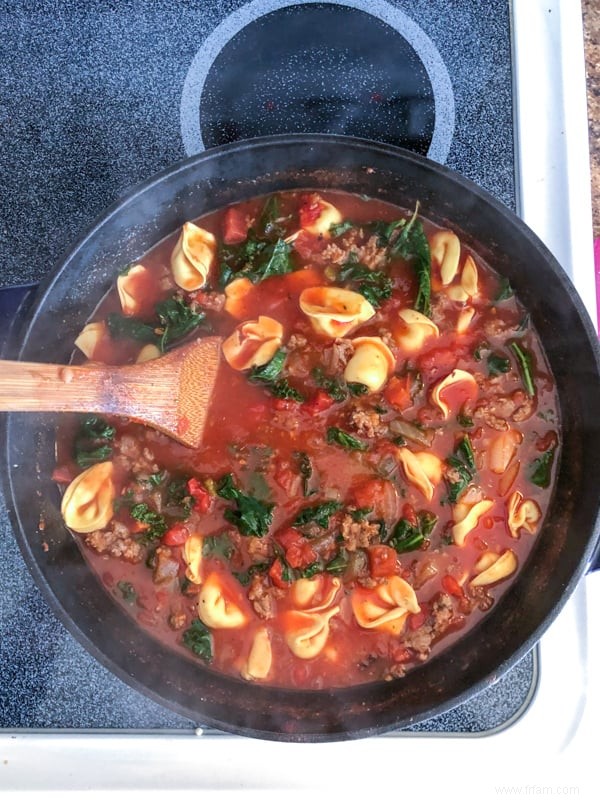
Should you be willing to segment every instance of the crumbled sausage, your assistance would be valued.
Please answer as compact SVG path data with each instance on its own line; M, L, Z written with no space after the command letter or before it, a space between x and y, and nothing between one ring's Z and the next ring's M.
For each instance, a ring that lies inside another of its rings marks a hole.
M355 521L350 514L345 514L341 521L341 533L343 537L347 551L352 552L358 549L367 547L373 543L378 539L380 532L380 526L365 519Z
M246 537L247 552L254 563L261 563L271 558L273 554L272 542L270 538L256 537Z
M167 621L169 626L173 630L179 630L185 626L187 618L184 611L174 611L170 613Z
M387 430L387 425L383 424L379 415L376 411L368 409L357 409L351 413L351 422L356 431L361 435L371 438L384 434Z
M327 373L340 373L345 367L353 353L354 347L350 339L336 338L332 345L324 349L322 359L323 367Z
M84 540L87 545L100 554L107 554L113 557L122 559L130 563L139 563L144 557L144 547L133 538L127 526L122 523L113 520L108 529L94 531L87 534Z
M124 470L130 472L136 476L142 476L147 477L159 471L153 451L132 436L125 434L115 441L115 455L113 459L114 463Z
M274 618L276 609L276 600L283 596L284 592L276 587L269 585L268 580L265 575L255 574L252 579L248 592L248 597L253 607L255 612L260 618L265 620Z
M456 620L456 614L450 595L440 592L432 602L430 613L424 623L414 631L409 631L404 640L405 644L417 653L418 660L425 660L429 655L432 645Z

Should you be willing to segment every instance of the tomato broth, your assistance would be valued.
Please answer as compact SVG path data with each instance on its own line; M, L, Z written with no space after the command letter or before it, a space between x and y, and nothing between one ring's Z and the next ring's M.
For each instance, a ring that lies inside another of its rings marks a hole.
M61 510L91 568L125 610L162 642L214 669L248 681L307 690L395 679L438 653L487 614L514 579L536 541L547 510L560 451L558 402L554 382L535 329L507 281L451 231L434 225L419 213L351 194L302 191L256 198L188 223L118 275L115 286L76 341L80 358L119 365L156 357L197 335L223 336L223 356L202 446L194 451L130 420L86 416L75 420L60 436L55 479L66 486Z

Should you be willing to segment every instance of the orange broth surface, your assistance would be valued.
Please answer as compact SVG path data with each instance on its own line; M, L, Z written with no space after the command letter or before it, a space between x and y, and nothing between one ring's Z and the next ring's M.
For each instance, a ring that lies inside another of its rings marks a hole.
M279 324L280 334L255 363L240 368L240 346L246 355L259 351L243 332L221 365L202 447L195 452L127 419L80 420L61 438L55 480L67 486L88 470L94 494L94 466L110 461L111 508L96 529L78 523L77 490L62 510L89 563L109 591L137 621L161 641L210 667L245 680L306 690L394 679L436 654L478 622L508 588L535 542L547 509L560 446L558 405L554 382L535 330L509 286L475 253L461 243L451 280L446 233L411 211L344 193L291 192L251 200L194 221L208 236L208 273L197 288L185 289L172 255L183 232L177 231L141 259L126 288L134 306L125 307L114 289L91 320L105 322L85 354L92 362L133 363L148 343L167 350L197 335L216 334L227 340L246 323L267 317ZM303 300L321 286L330 300L340 287L370 306L368 318L347 330L316 328ZM155 308L172 299L199 324L164 341L165 321ZM366 339L384 357L375 370L370 355L349 376L348 366ZM242 298L231 287L241 277L251 278ZM422 317L400 316L416 307ZM415 345L410 333L427 331Z

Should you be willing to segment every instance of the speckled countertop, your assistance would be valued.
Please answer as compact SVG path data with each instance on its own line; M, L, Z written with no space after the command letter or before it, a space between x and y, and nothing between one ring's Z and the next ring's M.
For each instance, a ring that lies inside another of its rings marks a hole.
M589 130L590 144L590 159L592 179L592 197L594 237L600 237L600 5L597 0L582 0L586 56Z

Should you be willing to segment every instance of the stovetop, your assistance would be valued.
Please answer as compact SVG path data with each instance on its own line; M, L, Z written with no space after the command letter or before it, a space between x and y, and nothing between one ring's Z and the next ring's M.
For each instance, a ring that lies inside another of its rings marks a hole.
M31 2L0 2L2 89L0 97L0 287L42 280L100 212L135 183L195 152L234 139L285 131L324 131L362 136L409 147L466 175L513 209L522 210L521 164L517 163L514 118L520 106L514 93L512 16L509 0L488 0L483 11L479 0L455 2L424 0L337 0L327 3L269 0L173 3L164 1ZM194 732L194 724L146 699L100 666L57 621L31 580L12 537L0 497L0 583L4 597L0 609L1 670L0 727L7 731L129 731ZM537 648L496 684L459 708L411 729L407 733L473 736L503 730L527 711L539 684L539 655Z

